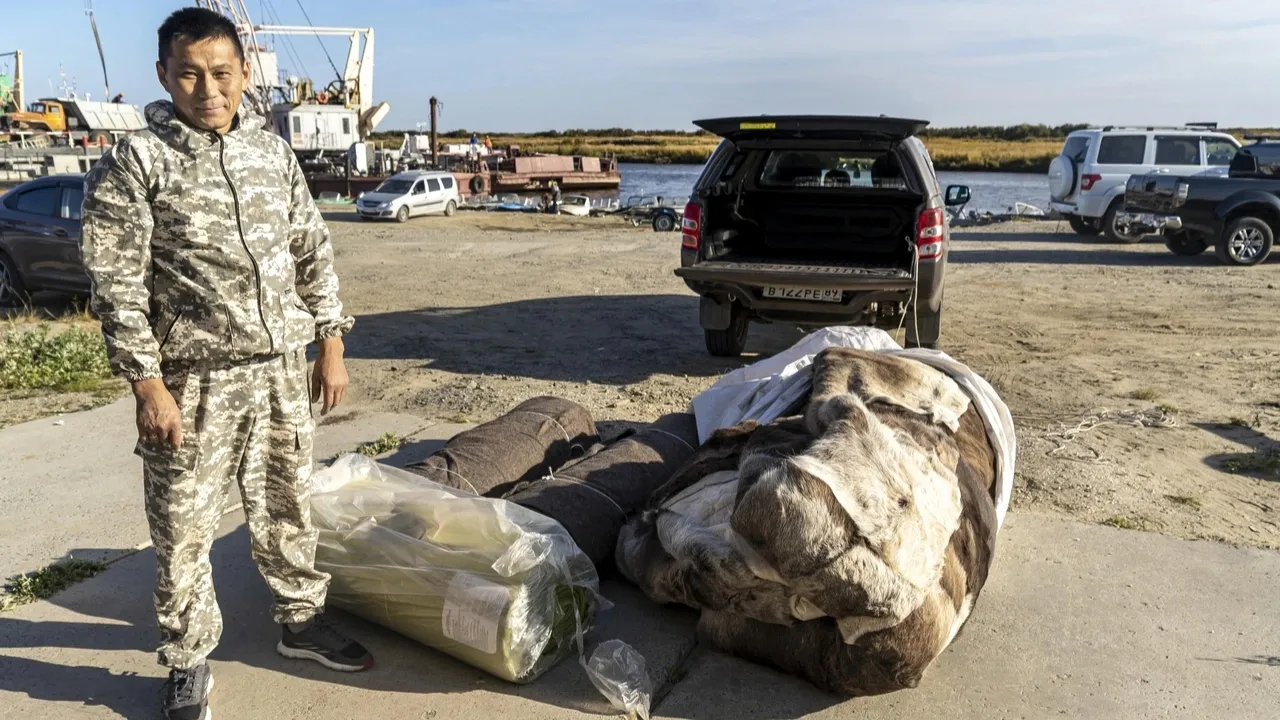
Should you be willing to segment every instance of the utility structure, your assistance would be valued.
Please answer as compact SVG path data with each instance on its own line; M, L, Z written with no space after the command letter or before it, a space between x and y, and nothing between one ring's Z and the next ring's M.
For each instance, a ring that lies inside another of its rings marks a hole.
M0 73L0 114L16 111L24 110L26 106L23 89L23 54L21 49L7 52L0 52L0 58L10 57L14 58L14 72L11 78Z
M391 109L387 103L373 103L374 28L347 28L256 24L251 21L244 0L197 0L198 5L227 17L237 26L250 66L250 86L245 90L246 102L252 110L267 118L274 131L286 139L295 151L346 152L356 143L363 143ZM346 36L350 43L345 65L341 71L334 67L336 78L318 91L310 78L282 77L276 53L262 43L265 36L301 36Z

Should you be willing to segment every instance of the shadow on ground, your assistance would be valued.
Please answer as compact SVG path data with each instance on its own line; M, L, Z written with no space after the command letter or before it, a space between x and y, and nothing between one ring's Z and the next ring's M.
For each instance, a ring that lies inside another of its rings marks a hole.
M243 695L246 682L262 682L262 675L232 674L227 665L241 665L279 675L286 688L298 688L291 678L367 691L414 696L402 705L426 714L434 696L489 692L561 709L611 717L618 716L591 683L576 658L570 657L531 684L520 686L507 683L434 650L338 610L330 611L337 623L368 646L379 662L371 671L357 674L335 673L312 663L286 660L274 651L278 628L269 617L270 594L251 562L247 529L243 526L215 541L211 555L218 600L226 626L212 658L216 673L227 673L213 704L233 713L254 701ZM65 621L66 612L54 611L57 620L33 621L12 614L0 615L0 693L14 693L37 700L89 707L104 707L129 720L156 718L163 685L163 668L148 665L158 638L151 597L155 558L150 549L116 563L103 574L72 587L46 601L82 617L80 621ZM632 586L610 578L601 589L615 605L597 618L597 628L585 643L588 655L597 642L618 637L645 655L651 677L667 690L681 679L694 649L695 611L657 606ZM843 701L797 681L786 714L743 707L734 708L733 720L791 719ZM108 658L101 668L82 664L86 656ZM7 650L30 656L30 649L45 649L40 658L16 657ZM48 660L62 656L70 658L65 664ZM326 690L316 692L316 701L322 703ZM108 653L125 653L126 663ZM140 656L150 669L139 671ZM112 670L122 665L133 670Z
M1234 443L1250 448L1252 452L1236 453L1220 453L1206 457L1204 461L1206 465L1213 469L1240 475L1245 475L1273 482L1280 482L1280 443L1261 432L1240 422L1230 423L1196 423L1197 427Z
M48 320L74 320L93 317L88 312L89 301L87 296L48 292L37 292L32 295L26 304L15 306L0 306L0 321L21 318Z
M1054 249L1034 250L1012 249L965 249L962 244L958 244L949 251L948 260L960 264L1011 263L1018 264L1089 265L1131 267L1191 267L1221 265L1216 258L1210 254L1193 257L1184 257L1169 253L1127 252L1123 250L1070 250Z
M788 326L754 324L748 342L748 356L733 359L712 357L707 353L698 319L698 298L692 295L589 295L531 299L477 307L435 308L359 316L345 347L348 358L395 360L454 373L507 375L545 380L629 384L662 374L710 377L780 351L802 337L802 332Z

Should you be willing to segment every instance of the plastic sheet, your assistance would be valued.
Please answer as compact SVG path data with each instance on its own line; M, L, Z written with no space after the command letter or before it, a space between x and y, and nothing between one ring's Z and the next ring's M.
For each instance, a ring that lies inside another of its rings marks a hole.
M333 576L328 596L330 604L379 624L515 684L530 682L582 646L582 640L603 602L595 567L558 522L518 505L499 499L479 497L351 453L315 474L311 513L319 534L316 568Z
M627 713L629 718L648 720L654 690L652 680L647 672L645 661L641 654L625 642L616 639L603 642L593 651L591 658L583 664L592 683L610 702L613 707Z

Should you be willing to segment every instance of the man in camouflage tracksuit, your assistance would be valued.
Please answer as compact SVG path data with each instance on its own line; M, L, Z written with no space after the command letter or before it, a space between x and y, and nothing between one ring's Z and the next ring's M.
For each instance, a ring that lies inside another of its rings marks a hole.
M158 75L172 98L146 107L147 128L122 139L86 176L82 250L114 372L132 383L138 404L139 454L143 460L146 511L158 560L155 606L161 631L160 662L171 668L165 703L166 716L180 720L207 718L207 693L213 681L205 660L219 640L222 623L213 588L209 553L232 482L239 483L252 540L252 555L275 598L272 616L283 628L278 650L287 657L314 659L334 669L356 672L372 665L368 653L321 619L329 577L313 568L317 537L309 515L313 423L311 402L323 396L325 413L339 401L348 381L342 361L342 339L354 322L343 312L328 234L292 150L281 138L264 130L262 119L240 109L240 97L249 70L233 25L212 12L190 8L175 12L160 29ZM309 381L305 346L320 344L314 379Z

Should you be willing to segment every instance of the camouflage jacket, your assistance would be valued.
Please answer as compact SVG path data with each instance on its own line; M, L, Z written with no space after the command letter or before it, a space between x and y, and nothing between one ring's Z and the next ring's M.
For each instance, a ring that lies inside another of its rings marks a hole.
M343 314L328 233L293 153L283 139L264 130L262 118L242 111L236 128L223 135L194 129L179 121L167 100L146 107L148 127L121 140L86 175L82 227L82 257L93 286L92 306L101 321L113 372L131 381L162 376L162 363L226 363L292 351L317 339L345 335L355 321Z

